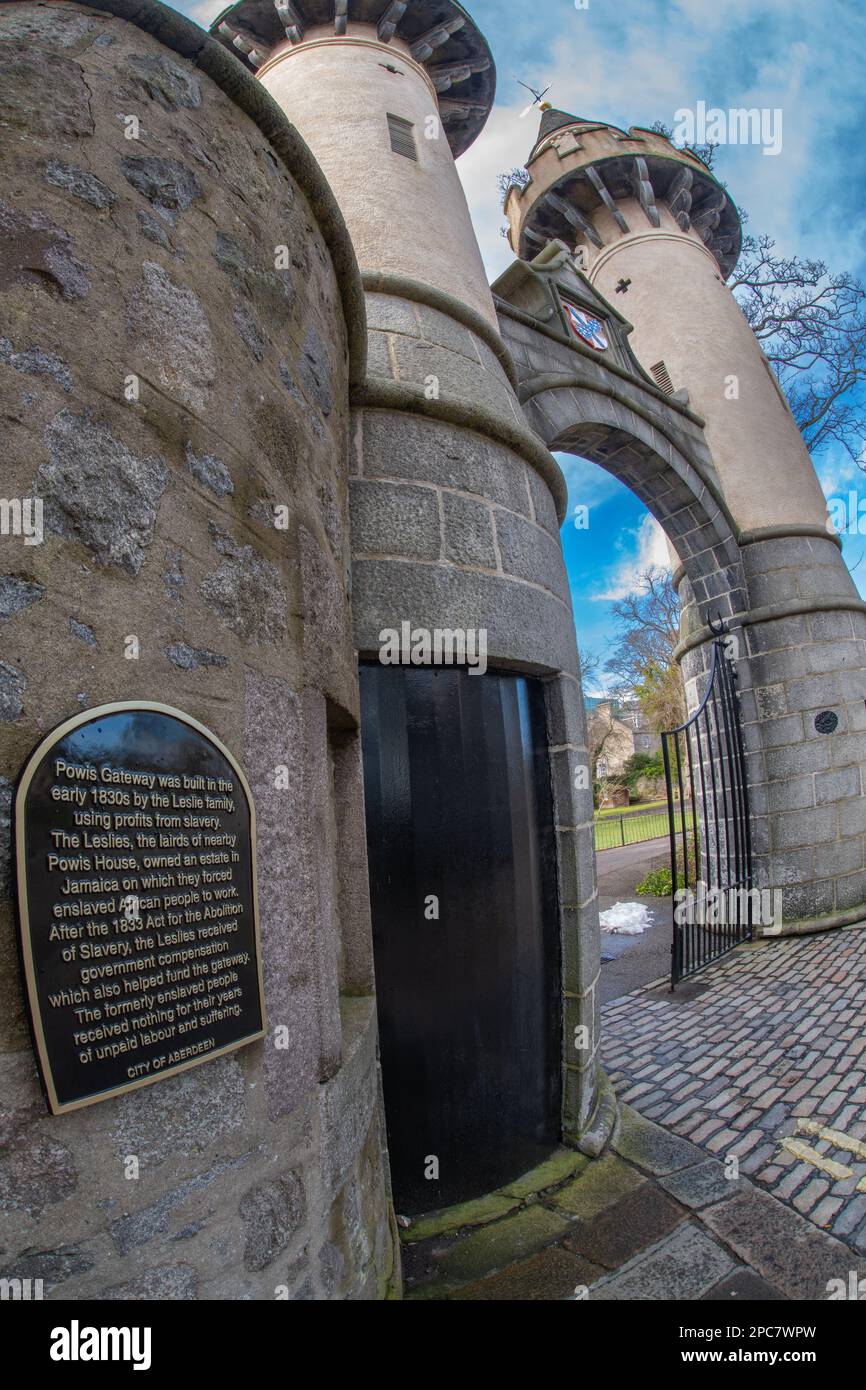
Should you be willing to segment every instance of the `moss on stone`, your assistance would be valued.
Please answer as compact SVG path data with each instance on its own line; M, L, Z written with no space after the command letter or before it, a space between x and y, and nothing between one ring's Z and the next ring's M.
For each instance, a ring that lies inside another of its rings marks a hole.
M472 1232L442 1251L436 1261L445 1287L477 1280L489 1273L503 1268L530 1255L562 1238L569 1231L570 1221L538 1203L524 1208L500 1221Z
M451 1234L462 1228L485 1225L509 1214L519 1205L519 1199L512 1195L508 1196L498 1192L493 1192L476 1199L431 1213L423 1216L409 1228L401 1231L401 1238L404 1243L413 1243L439 1235Z
M614 1155L608 1154L592 1163L571 1182L550 1198L552 1204L572 1216L586 1220L592 1218L641 1185L646 1179Z
M587 1157L571 1149L559 1148L542 1163L500 1190L506 1196L515 1197L522 1200L533 1194L538 1194L563 1182L568 1178L576 1176L584 1170L590 1161Z

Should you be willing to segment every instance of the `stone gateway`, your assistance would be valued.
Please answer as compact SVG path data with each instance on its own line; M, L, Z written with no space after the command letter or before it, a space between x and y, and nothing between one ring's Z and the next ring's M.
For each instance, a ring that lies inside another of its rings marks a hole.
M734 642L758 891L780 895L783 933L826 930L863 919L866 900L866 611L828 528L821 489L789 408L725 282L742 244L738 211L705 164L658 133L545 109L522 179L506 196L512 264L489 285L455 162L481 132L495 98L495 65L486 39L457 0L237 0L205 31L154 0L0 0L0 412L4 421L0 513L0 1280L42 1279L48 1299L374 1300L401 1297L399 1217L477 1198L501 1207L530 1164L599 1172L618 1108L601 1063L601 951L587 732L570 590L560 540L568 489L552 451L573 452L611 471L647 505L670 539L684 614L679 651L690 709L699 706L719 619ZM520 1219L567 1225L528 1200ZM740 406L723 396L729 373L741 376Z

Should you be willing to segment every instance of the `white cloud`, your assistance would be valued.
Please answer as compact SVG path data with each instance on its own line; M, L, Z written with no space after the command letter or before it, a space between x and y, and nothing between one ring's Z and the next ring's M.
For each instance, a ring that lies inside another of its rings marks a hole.
M853 460L847 450L838 443L831 443L822 454L816 466L820 484L826 498L842 497L847 500L848 493L852 491L861 496L866 495L866 440L863 440L859 461Z
M649 568L670 569L670 564L666 538L660 524L648 513L636 529L626 532L618 547L630 552L615 566L610 569L604 578L604 590L585 596L595 602L620 600L638 589L641 575Z
M514 256L506 239L499 234L506 221L497 184L498 175L524 163L536 138L539 121L538 113L534 111L521 122L518 112L526 106L516 98L512 106L495 105L482 134L460 159L457 165L469 206L472 221L481 250L488 277L492 281L510 265Z
M850 457L845 450L837 446L826 454L820 461L818 469L819 480L826 499L842 495L847 496L848 490L861 491L866 489L866 479L861 469Z

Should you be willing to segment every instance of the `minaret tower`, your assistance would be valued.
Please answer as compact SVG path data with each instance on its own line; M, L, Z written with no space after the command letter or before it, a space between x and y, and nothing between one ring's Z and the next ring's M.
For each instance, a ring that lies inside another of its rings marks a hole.
M361 676L368 833L385 1099L396 1198L405 1210L427 1209L479 1194L522 1172L563 1135L579 1144L611 1119L598 1068L598 942L590 788L576 773L588 760L570 595L558 534L566 502L565 479L526 420L454 161L481 131L494 99L495 71L486 40L457 0L240 0L215 20L211 32L252 71L303 136L331 185L352 240L366 290L367 372L353 383L351 494L352 605ZM382 662L382 633L407 631L484 634L488 672L396 670ZM442 1181L424 1178L426 1155L440 1162ZM423 903L438 903L435 930L424 922Z
M529 261L555 238L573 249L589 281L632 324L630 347L662 392L676 396L701 418L720 489L733 522L748 587L748 609L737 623L754 842L763 886L782 889L786 930L809 930L859 919L866 896L866 804L861 793L861 769L866 761L866 613L828 523L824 497L812 462L778 381L726 282L742 248L740 221L732 199L698 157L653 131L611 125L547 108L526 166L530 178L524 187L513 185L506 198L510 242L518 256ZM685 608L680 653L690 699L696 698L712 632L700 622L694 599L711 618L715 591L677 567L675 576Z

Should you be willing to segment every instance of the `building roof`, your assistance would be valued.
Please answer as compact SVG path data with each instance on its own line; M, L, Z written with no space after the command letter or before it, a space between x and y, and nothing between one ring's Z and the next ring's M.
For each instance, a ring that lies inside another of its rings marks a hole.
M569 114L561 110L550 107L542 112L541 120L536 140L536 145L559 129L576 124L597 124L597 122Z
M541 120L535 142L526 164L531 162L541 144L556 132L573 126L586 125L596 126L604 123L597 120L573 115L557 108L550 107L546 109L542 108Z

